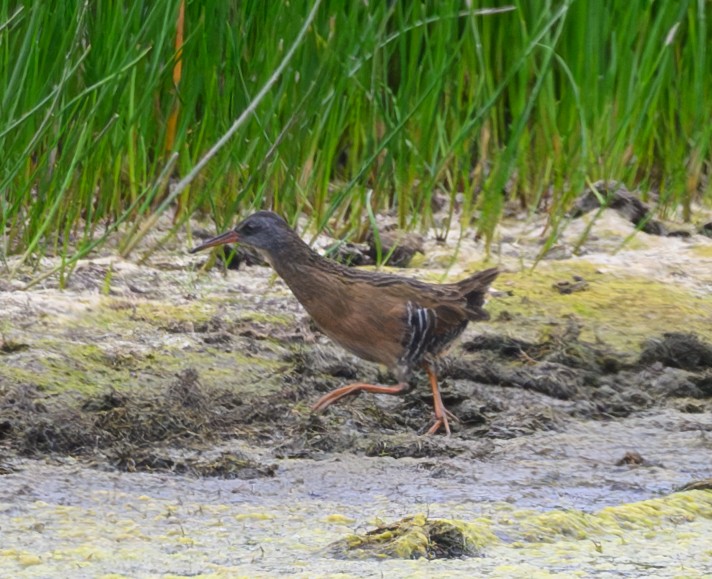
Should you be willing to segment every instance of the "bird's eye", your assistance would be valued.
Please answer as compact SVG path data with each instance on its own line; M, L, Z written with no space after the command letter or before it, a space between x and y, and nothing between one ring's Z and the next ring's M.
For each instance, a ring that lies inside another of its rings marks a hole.
M248 235L255 233L256 229L256 228L253 224L247 223L240 228L241 233Z

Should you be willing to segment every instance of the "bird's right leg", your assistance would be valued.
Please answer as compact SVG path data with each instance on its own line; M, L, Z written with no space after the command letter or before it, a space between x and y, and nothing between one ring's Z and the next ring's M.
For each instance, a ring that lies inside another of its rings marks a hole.
M402 382L394 386L388 386L363 383L355 383L338 388L322 396L312 407L312 411L323 411L332 404L345 397L351 395L356 394L362 391L380 394L398 395L406 392L411 388L408 383Z
M443 426L447 437L451 435L448 419L448 414L450 414L444 406L439 389L436 375L430 364L426 362L423 365L430 382L433 396L433 401L435 417L436 418L435 422L427 432L430 435L435 434Z

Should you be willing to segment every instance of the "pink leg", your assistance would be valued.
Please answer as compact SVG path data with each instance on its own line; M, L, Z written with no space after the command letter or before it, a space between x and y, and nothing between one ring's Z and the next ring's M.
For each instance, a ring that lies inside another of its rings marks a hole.
M430 365L424 362L424 367L429 379L433 395L433 402L436 421L426 433L430 435L435 434L443 426L445 430L446 436L450 436L451 433L448 421L448 413L443 404L439 390L437 379L435 373Z
M354 383L336 389L322 396L312 407L312 411L323 411L332 404L345 397L363 391L375 393L395 395L404 393L409 388L408 384L403 383L393 386L376 385L364 383Z

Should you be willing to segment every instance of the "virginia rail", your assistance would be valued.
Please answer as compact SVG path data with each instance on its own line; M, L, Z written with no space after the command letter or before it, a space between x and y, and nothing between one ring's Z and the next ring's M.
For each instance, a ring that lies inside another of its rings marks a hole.
M410 389L408 379L416 367L423 366L432 387L435 421L427 432L433 435L442 427L449 436L448 413L443 404L433 366L434 357L444 352L463 331L469 321L488 319L488 315L482 308L488 287L498 274L497 268L486 269L456 283L432 284L385 273L352 269L323 258L308 246L276 213L261 210L248 217L233 229L192 249L191 253L223 244L238 242L256 248L278 273L321 330L335 342L362 359L382 364L389 368L399 382L394 386L359 383L343 386L321 397L311 408L320 412L343 397L362 391L385 394L402 394Z

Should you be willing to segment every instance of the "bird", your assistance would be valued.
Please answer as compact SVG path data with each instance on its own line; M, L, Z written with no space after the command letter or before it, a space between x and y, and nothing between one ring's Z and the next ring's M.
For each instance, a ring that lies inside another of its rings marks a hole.
M311 408L318 413L345 397L362 392L396 395L408 392L411 388L409 380L416 369L423 368L431 386L435 419L426 434L435 434L442 428L448 437L451 433L448 417L455 418L443 405L434 366L437 357L443 354L463 332L470 321L487 320L489 316L483 307L488 288L500 272L496 267L484 270L455 283L433 284L402 276L379 271L350 268L319 255L275 212L262 210L251 214L232 229L189 250L193 253L228 243L238 243L252 247L269 263L290 289L320 330L336 343L359 358L386 366L398 381L394 386L358 382L340 387L322 396Z

